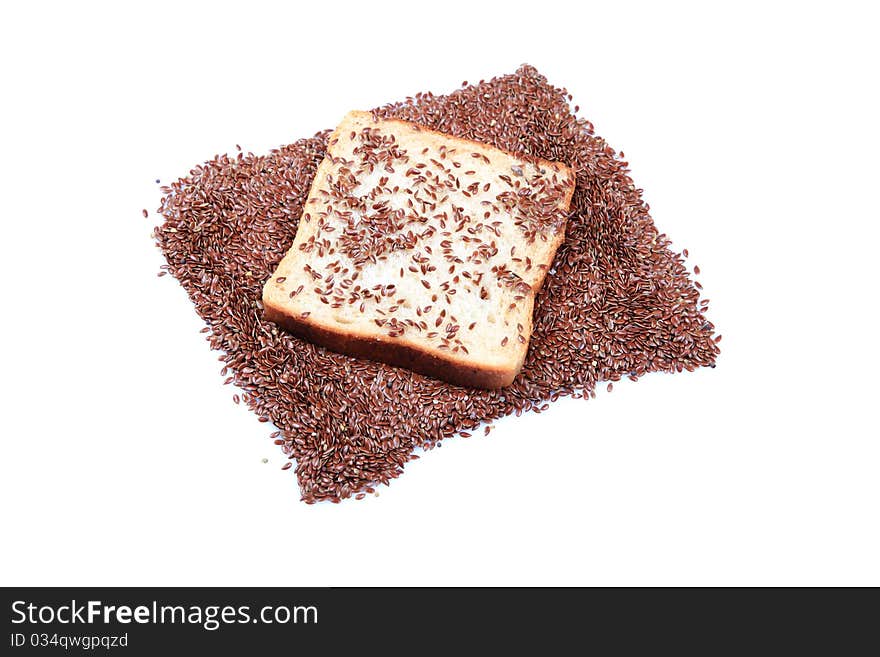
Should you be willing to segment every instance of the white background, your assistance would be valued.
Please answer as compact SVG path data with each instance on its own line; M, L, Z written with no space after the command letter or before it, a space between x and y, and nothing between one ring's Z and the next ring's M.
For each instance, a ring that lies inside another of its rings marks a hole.
M5 3L0 18L2 89L2 413L0 584L12 585L730 584L880 584L877 304L878 184L877 19L864 3L738 3L727 6L547 2L491 3L314 3L112 3L97 5ZM449 441L408 466L404 476L362 502L308 506L300 502L294 474L253 414L232 402L187 296L172 277L155 278L162 260L150 237L160 196L155 178L167 182L237 143L257 153L331 126L350 108L367 109L426 89L445 94L462 83L513 71L526 61L569 90L599 133L625 154L659 225L700 266L712 320L724 336L718 368L623 383L592 401L560 401L545 414L501 421L491 436Z

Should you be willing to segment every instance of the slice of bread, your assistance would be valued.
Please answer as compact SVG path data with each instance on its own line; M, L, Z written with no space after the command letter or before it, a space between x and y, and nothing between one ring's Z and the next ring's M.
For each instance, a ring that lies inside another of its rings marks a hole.
M329 139L327 155L317 170L292 247L263 288L264 316L298 336L335 351L402 367L459 385L494 389L510 384L521 369L531 333L534 298L563 239L568 209L575 184L575 173L563 164L515 155L487 145L438 133L400 120L374 120L369 112L350 112Z

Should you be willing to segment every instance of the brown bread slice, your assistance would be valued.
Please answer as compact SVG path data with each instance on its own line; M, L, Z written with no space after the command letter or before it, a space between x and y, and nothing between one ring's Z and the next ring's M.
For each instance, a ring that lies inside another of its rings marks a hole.
M263 288L265 316L298 336L338 352L380 361L467 387L496 388L510 384L521 369L531 333L534 300L564 235L566 216L575 184L575 173L564 164L518 156L484 144L449 136L400 120L374 120L369 112L350 112L329 138L327 155L318 168L293 245Z

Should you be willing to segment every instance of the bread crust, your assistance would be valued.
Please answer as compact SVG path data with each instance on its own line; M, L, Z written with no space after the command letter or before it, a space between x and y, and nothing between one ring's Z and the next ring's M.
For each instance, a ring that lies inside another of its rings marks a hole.
M490 148L504 153L512 157L537 163L561 172L567 172L574 183L575 177L575 171L564 163L551 161L526 154L515 153L496 146L464 137L459 137L440 132L431 128L412 122L400 119L389 118L380 120L384 123L398 123L409 127L419 132L424 132L443 139L450 139L471 144L480 149ZM372 122L376 123L378 119L370 112L350 112L354 115L369 116ZM575 187L573 183L567 200L570 201Z
M448 359L415 347L402 341L394 342L377 337L368 337L357 334L333 331L322 325L313 324L268 303L265 307L265 318L279 325L293 335L336 352L360 358L381 362L464 387L491 389L501 388L510 385L521 369L522 360L515 370L488 368L476 362L468 364L459 360Z

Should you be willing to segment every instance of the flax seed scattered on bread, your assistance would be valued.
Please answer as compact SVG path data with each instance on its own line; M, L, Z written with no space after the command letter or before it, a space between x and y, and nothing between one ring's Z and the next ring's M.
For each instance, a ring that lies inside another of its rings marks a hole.
M534 297L551 265L556 249L563 240L567 210L574 188L574 173L564 164L509 153L487 145L443 134L399 120L375 120L369 112L350 112L329 138L327 155L317 170L292 247L265 284L263 296L266 317L304 338L342 353L378 360L461 385L493 389L510 384L522 366L531 333Z

